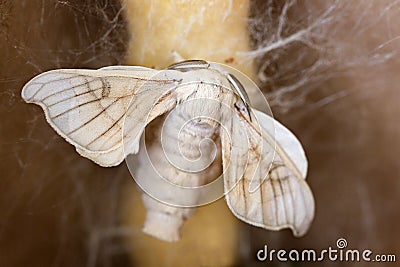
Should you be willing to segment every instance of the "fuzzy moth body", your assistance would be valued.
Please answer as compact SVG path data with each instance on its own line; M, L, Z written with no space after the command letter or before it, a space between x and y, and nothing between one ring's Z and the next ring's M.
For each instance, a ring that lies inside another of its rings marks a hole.
M172 114L169 120L164 116L150 126L146 133L147 153L142 150L139 153L139 157L150 157L153 167L149 168L148 164L144 164L137 166L137 176L145 179L150 178L155 175L159 175L173 184L179 186L194 187L201 186L208 183L211 179L219 176L221 172L221 159L219 141L214 128L205 126L199 131L197 125L193 123L189 123L180 128L185 121L183 113L177 112L177 114ZM185 194L181 195L162 188L154 189L159 184L153 184L153 190L157 190L163 194L159 198L165 202L161 202L144 193L142 198L147 211L143 229L144 232L163 240L170 241L176 241L180 239L180 234L184 221L190 217L194 212L196 208L190 207L185 208L173 206L165 203L175 203L183 198L194 206L197 202L199 197L200 191L194 191L189 195ZM205 138L209 139L209 142L202 142ZM157 172L153 171L155 168Z

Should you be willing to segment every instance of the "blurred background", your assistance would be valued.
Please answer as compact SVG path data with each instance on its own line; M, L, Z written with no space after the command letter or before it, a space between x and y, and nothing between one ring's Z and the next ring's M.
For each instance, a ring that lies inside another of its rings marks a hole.
M113 168L102 168L79 156L74 149L50 128L39 106L25 104L20 97L22 86L35 75L54 68L95 68L126 63L130 48L129 41L136 38L129 29L124 4L116 0L82 0L78 1L46 0L0 0L0 174L0 266L266 266L309 266L307 262L296 263L258 262L255 253L265 245L272 249L312 248L317 250L335 247L337 238L346 238L349 248L369 249L376 253L400 255L400 210L398 206L400 199L400 90L400 3L396 1L274 1L254 0L249 2L249 12L245 22L249 33L250 50L239 54L255 66L254 76L269 101L275 116L296 134L303 144L309 160L309 174L307 178L316 200L315 220L304 238L294 238L289 230L270 232L246 224L235 219L222 201L202 208L184 227L183 240L173 244L165 243L144 235L141 231L144 215L140 192L124 164ZM353 265L357 263L326 262L320 266ZM140 14L140 5L135 7Z

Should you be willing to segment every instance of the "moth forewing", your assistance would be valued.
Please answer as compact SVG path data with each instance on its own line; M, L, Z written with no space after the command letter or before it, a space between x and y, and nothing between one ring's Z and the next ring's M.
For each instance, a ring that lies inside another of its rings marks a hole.
M124 154L122 148L122 131L124 118L131 100L138 101L142 104L134 106L138 110L130 112L130 118L139 122L147 122L147 113L141 112L152 109L155 102L179 82L178 72L172 71L157 78L153 78L159 71L142 68L120 66L115 68L111 67L98 70L74 70L64 69L49 71L35 77L24 86L21 94L24 101L38 104L43 108L47 121L58 133L74 146L81 155L90 159L102 166L115 166L124 160ZM137 148L137 143L139 139L136 135L131 134L123 137L132 141L132 148ZM140 129L134 133L141 134ZM131 154L138 151L132 149Z
M226 199L228 204L234 215L250 224L272 230L278 230L284 228L291 228L295 236L301 236L306 232L313 218L314 212L314 200L310 189L304 180L307 164L304 152L297 138L272 118L254 109L255 116L260 124L259 128L246 120L238 112L234 124L241 124L246 133L250 145L261 138L261 143L254 149L254 144L248 148L248 163L246 157L231 148L247 142L242 135L235 134L238 130L231 132L232 140L232 145L228 147L226 141L222 141L223 153L240 162L226 166L228 158L223 155L223 162ZM276 154L271 157L274 146L271 142L271 135L276 137ZM289 138L290 142L286 140L281 145L282 138ZM243 176L238 176L238 171L243 172ZM275 122L275 126L270 126L271 122ZM258 158L259 162L253 160ZM261 131L260 135L257 129Z

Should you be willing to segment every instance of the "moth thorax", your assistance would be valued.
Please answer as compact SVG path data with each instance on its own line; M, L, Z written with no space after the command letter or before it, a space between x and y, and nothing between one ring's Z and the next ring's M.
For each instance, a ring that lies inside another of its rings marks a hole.
M214 121L207 118L198 118L188 119L184 116L170 116L172 117L166 120L162 130L162 144L164 152L170 163L175 166L181 171L195 173L207 169L213 162L216 156L218 148L215 143L216 137L216 132L217 128L213 125Z

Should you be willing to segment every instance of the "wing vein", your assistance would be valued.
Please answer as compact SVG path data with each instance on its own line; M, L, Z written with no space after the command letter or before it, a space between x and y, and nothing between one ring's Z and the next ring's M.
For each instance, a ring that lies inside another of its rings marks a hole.
M41 82L32 83L32 85L36 85L39 84L41 85L39 89L35 90L37 91L27 100L29 101L33 100L36 95L41 91L46 84L49 84L56 81L57 82L66 80L77 77L81 77L79 76L70 76L65 78L59 79L59 78L49 81L45 83Z
M122 114L115 122L99 135L86 145L86 146L90 146L92 144L101 137L114 127L114 126L118 124L120 120L124 117L125 113L122 113ZM104 145L104 144L105 143L101 144Z
M274 225L277 225L278 211L277 207L277 203L276 198L277 198L276 189L273 182L275 180L271 179L270 182L274 198L273 196L273 204L275 209L274 210L275 215L274 218Z
M102 111L98 113L93 117L91 118L87 121L78 127L71 131L66 134L69 135L70 135L80 129L88 124L94 120L98 117L103 114L104 110L105 111L119 100L120 99L116 99L110 104L106 107L104 107ZM99 100L94 100L96 101L90 101L84 104L88 104L90 102L95 102ZM71 111L70 109L69 111Z
M72 90L76 88L82 87L83 86L88 84L86 83L90 83L94 81L94 79L90 81L86 81L85 83L78 84L71 87L69 87L60 91L57 91L48 95L43 98L39 99L40 101L44 101L49 98L58 94L67 92L68 91ZM85 93L89 93L90 91L89 92L85 92Z
M76 97L82 96L87 94L91 94L98 99L95 100L101 100L93 94L92 93L101 89L103 89L99 87L99 88L92 89L91 91L88 91L77 94L74 94L73 96L63 99L62 99L59 101L57 101L46 106L49 108L52 107L56 105L64 102L75 98ZM41 101L43 101L42 99Z

